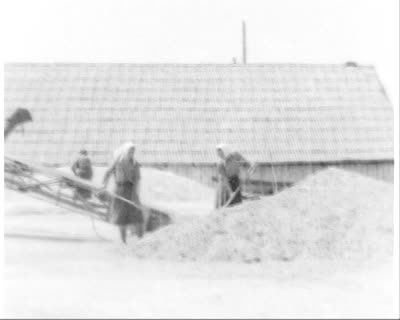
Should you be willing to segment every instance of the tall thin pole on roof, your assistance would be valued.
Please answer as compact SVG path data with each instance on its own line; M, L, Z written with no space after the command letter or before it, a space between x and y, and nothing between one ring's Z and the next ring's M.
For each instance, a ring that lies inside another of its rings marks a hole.
M247 58L246 56L247 54L246 49L247 51L246 44L246 25L245 21L242 21L242 41L243 59L243 64L246 64L247 62Z

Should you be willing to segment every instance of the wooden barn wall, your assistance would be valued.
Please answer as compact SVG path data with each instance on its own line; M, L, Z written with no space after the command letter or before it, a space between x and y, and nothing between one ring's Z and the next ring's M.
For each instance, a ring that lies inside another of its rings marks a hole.
M308 175L329 167L334 167L350 171L354 171L373 178L393 183L394 176L393 163L387 162L382 162L380 163L354 163L332 164L327 165L321 164L312 164L304 165L306 164L292 165L276 165L272 167L269 165L265 165L258 168L253 176L256 179L267 181L272 181L274 174L278 181L289 182L296 182L304 178Z
M283 182L294 183L302 179L311 174L329 167L335 167L347 170L354 171L373 178L393 183L394 179L394 167L393 162L389 162L366 163L353 163L331 164L327 165L321 164L301 164L275 165L271 167L270 165L259 165L250 179L273 182L275 177L278 182ZM151 167L169 171L179 175L187 177L214 188L216 185L212 178L216 176L216 165L190 165L168 164L162 165L151 165Z
M206 185L211 186L215 185L215 182L212 181L212 177L216 175L216 165L192 165L170 164L151 164L150 167L168 171L189 178Z

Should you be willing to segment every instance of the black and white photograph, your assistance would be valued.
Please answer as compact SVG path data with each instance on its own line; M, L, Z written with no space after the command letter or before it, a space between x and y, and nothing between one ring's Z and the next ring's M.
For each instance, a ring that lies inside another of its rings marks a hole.
M3 134L2 224L2 319L152 319L157 318L252 319L393 319L399 317L399 0L83 0L9 0L1 3Z

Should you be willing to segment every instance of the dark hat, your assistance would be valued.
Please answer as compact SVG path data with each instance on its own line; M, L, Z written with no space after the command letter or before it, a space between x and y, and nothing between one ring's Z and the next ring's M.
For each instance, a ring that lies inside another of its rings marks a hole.
M87 155L88 153L86 149L81 149L80 152L81 155Z

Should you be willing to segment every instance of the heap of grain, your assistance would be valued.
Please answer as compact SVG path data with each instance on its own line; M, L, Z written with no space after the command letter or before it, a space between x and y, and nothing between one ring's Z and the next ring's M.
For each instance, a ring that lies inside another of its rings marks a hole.
M171 225L133 244L132 250L136 256L178 260L208 260L257 262L268 260L290 260L302 257L312 258L345 259L364 259L380 256L390 256L392 252L393 226L393 185L365 177L355 173L330 168L309 177L300 183L272 197L266 197L256 201L251 201L232 208L217 211L210 215L181 225Z

